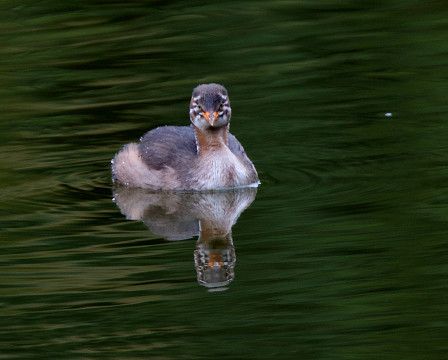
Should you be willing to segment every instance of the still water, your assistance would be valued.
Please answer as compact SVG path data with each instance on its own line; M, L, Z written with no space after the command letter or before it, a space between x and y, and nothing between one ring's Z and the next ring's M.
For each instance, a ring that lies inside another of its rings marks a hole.
M0 358L21 359L379 359L446 359L448 348L448 123L448 7L441 1L274 1L206 2L24 1L6 0L1 3L0 45L0 185ZM260 172L261 187L229 192L162 194L114 188L110 178L110 160L123 144L137 140L145 132L162 124L187 125L190 90L204 82L221 82L229 90L233 112L232 130Z

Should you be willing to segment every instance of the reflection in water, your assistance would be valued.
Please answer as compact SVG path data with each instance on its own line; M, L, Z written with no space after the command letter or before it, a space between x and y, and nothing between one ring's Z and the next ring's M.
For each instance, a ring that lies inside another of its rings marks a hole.
M213 289L221 288L229 284L234 278L234 268L236 259L231 230L239 216L254 200L258 189L253 187L206 192L152 192L145 189L118 187L114 190L114 200L128 220L139 220L145 223L153 234L160 235L167 240L181 240L199 236L194 254L194 258L198 282L202 285Z

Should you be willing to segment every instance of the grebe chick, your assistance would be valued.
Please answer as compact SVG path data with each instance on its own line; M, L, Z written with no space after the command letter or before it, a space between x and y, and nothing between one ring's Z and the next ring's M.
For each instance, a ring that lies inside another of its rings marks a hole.
M231 110L227 90L222 86L214 83L198 85L193 91L190 106L190 116L191 126L163 126L147 132L141 139L139 144L133 143L125 145L112 161L112 171L113 181L129 187L136 187L149 189L180 190L207 190L228 188L258 184L259 180L257 172L253 164L247 156L241 144L229 131L229 125L231 117Z

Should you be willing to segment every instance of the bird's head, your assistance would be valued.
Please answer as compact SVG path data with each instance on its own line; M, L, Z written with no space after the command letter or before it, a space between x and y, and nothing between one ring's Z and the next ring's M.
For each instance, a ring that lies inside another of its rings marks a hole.
M229 99L227 91L223 86L212 83L210 84L203 84L196 87L193 91L190 106L190 120L194 126L202 130L213 128L218 128L227 125L230 121L231 115L231 111Z

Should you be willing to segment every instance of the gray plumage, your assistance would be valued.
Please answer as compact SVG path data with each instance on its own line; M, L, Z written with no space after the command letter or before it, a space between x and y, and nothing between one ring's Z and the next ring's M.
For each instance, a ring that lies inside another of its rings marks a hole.
M165 166L169 166L175 169L187 168L198 155L194 130L192 126L163 126L147 132L141 139L139 146L139 150L143 160L149 167L159 171ZM235 136L229 133L228 136L228 147L235 155L243 161L248 159L241 143L237 140Z

